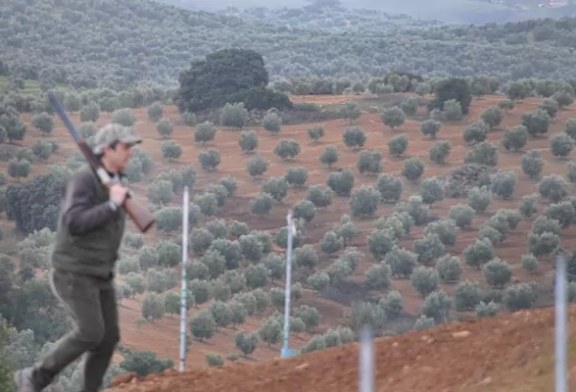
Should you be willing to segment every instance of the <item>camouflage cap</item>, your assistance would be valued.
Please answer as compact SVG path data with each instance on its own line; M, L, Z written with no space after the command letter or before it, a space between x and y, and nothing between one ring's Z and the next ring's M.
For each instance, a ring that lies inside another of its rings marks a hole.
M110 123L100 129L94 137L94 143L93 152L100 155L106 147L118 142L129 144L137 144L142 142L142 138L135 133L132 127L127 127L114 123Z

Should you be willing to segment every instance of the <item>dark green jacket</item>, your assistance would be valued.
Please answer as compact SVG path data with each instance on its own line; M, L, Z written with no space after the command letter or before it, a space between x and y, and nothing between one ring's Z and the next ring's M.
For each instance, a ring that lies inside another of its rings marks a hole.
M121 208L114 210L110 205L108 191L91 169L87 166L76 172L67 184L65 195L59 218L55 242L52 254L52 264L55 269L105 278L111 278L113 274L125 226L125 214Z

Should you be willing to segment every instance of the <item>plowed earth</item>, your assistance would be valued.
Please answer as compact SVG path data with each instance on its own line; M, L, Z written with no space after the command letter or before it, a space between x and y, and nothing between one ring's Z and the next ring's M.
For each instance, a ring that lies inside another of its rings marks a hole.
M549 308L529 311L475 321L453 323L425 331L412 333L391 338L383 338L375 340L375 391L414 392L422 391L437 392L459 391L474 392L535 392L554 390L554 310ZM143 380L133 378L112 388L109 392L214 392L218 391L257 392L297 392L358 391L358 343L348 345L287 359L277 359L259 364L230 364L218 369L198 370L180 373L173 370L162 374L151 375ZM569 320L573 325L576 308L571 308ZM576 378L572 377L569 390L576 388ZM572 341L576 334L576 327L572 326L570 336ZM575 344L571 343L568 348L571 355L574 351ZM576 373L576 367L568 367L569 374Z

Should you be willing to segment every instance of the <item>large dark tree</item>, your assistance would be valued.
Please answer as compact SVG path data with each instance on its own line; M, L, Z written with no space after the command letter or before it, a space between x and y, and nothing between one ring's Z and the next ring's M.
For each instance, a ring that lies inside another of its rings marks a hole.
M462 78L449 78L440 81L435 88L435 99L430 104L430 108L436 108L442 110L444 103L449 100L454 99L460 103L463 113L467 115L472 98L470 86L466 80Z
M252 50L246 49L224 49L208 55L205 60L193 62L188 70L182 72L179 79L180 87L177 93L176 101L180 110L193 112L210 108L220 108L226 103L244 102L247 109L259 108L265 110L265 102L253 98L263 94L275 102L286 105L290 103L286 96L285 101L274 96L278 94L265 89L268 82L268 73L265 67L262 55Z

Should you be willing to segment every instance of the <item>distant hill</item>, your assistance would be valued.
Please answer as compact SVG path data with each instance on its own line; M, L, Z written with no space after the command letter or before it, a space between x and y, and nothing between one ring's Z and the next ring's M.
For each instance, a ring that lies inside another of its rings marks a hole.
M574 16L574 12L566 7L539 7L539 4L548 4L548 0L503 0L499 1L485 0L437 0L433 1L423 0L344 0L334 1L330 0L323 3L339 3L346 8L355 9L369 9L382 11L392 14L406 14L418 19L431 20L438 20L446 23L469 24L478 24L515 22L537 18L560 18L568 16ZM162 2L197 10L221 11L230 7L240 9L259 8L263 7L274 10L282 8L298 8L316 2L312 0L271 1L258 0L158 0Z
M347 8L340 6L330 6L308 5L300 8L284 8L280 9L270 8L228 8L217 13L238 18L246 20L286 27L302 29L319 29L334 32L366 32L370 33L410 28L415 29L423 29L442 26L443 22L430 20L418 20L406 14L391 14L384 11L358 8Z
M281 22L284 11L262 11L266 17L255 21L255 14L248 11L249 18L242 13L237 16L191 11L146 0L99 0L89 4L80 0L62 0L56 3L48 0L37 0L31 4L10 0L0 11L0 60L6 63L14 74L25 79L35 79L46 85L68 84L78 88L106 87L119 90L135 82L153 82L176 87L179 74L193 61L219 49L230 47L253 49L262 54L271 77L340 78L363 82L391 71L404 71L431 76L455 76L490 75L505 80L531 77L556 79L576 78L576 23L575 19L535 21L478 27L423 24L409 17L394 18L382 13L381 25L377 27L378 19L361 12L336 9L318 12L316 18L309 14L302 17L286 15L286 22Z

